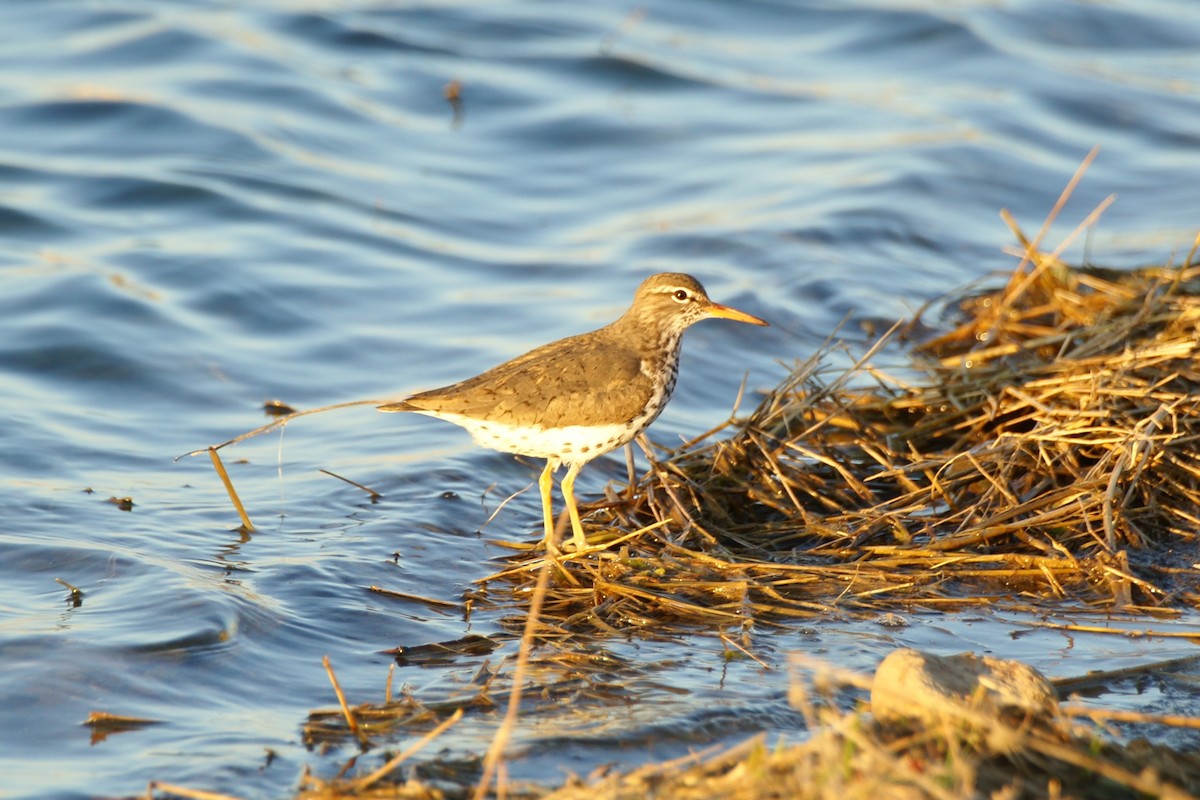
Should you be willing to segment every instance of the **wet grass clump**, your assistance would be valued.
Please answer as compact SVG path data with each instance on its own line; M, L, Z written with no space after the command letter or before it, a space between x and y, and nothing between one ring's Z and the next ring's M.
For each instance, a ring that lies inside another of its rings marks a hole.
M507 781L504 755L518 721L567 737L573 725L605 725L610 707L637 703L655 667L624 662L605 647L616 641L709 634L721 638L728 658L756 658L753 632L841 614L882 618L894 610L993 606L1137 618L1178 616L1197 605L1200 516L1200 367L1197 363L1200 265L1154 267L1126 272L1068 266L1023 239L1024 258L1012 275L943 301L936 334L918 316L900 323L860 354L833 342L799 365L746 416L705 434L702 444L651 457L651 469L627 491L590 506L587 551L551 559L535 546L516 546L506 565L468 593L467 603L514 608L496 635L386 651L407 665L483 658L474 675L436 699L385 689L383 702L350 706L338 689L340 709L313 710L302 730L306 744L319 752L354 744L363 755L405 735L421 737L405 750L359 766L354 756L334 776L303 776L298 798L450 797L660 798L1111 798L1200 796L1200 762L1191 754L1132 738L1141 726L1200 729L1199 718L1090 708L1058 702L1098 676L1056 681L1045 713L979 709L971 696L960 706L910 724L885 719L865 701L872 679L851 677L852 698L829 689L825 666L808 664L791 680L789 698L810 736L804 741L770 744L764 737L633 770L601 769L554 788ZM476 733L413 766L407 760L461 721ZM1135 668L1145 675L1194 670L1190 658ZM488 658L500 642L519 640L519 650L493 666ZM496 732L486 756L474 756L480 725ZM1103 627L1023 623L1127 635L1109 619ZM1139 634L1196 638L1191 632Z
M1196 362L1200 267L1154 268L1122 273L1068 267L1034 252L1029 270L1019 270L995 288L946 301L950 332L916 340L917 319L896 327L845 370L831 372L832 347L801 364L743 420L728 423L729 438L658 458L630 494L610 496L588 515L589 551L553 560L533 548L511 556L509 566L486 580L488 601L512 604L525 612L506 621L531 655L523 719L553 715L555 706L581 714L605 677L636 695L637 669L614 670L601 645L608 635L655 637L709 632L721 637L732 657L753 657L751 630L834 613L873 615L900 607L959 607L990 603L1171 616L1195 604L1196 529L1200 528L1200 368ZM1200 726L1196 717L1170 719L1067 705L1041 718L968 711L973 719L902 726L830 698L817 668L792 681L791 699L812 735L802 743L772 744L763 737L632 770L603 770L553 789L500 783L507 795L555 798L734 798L1186 797L1200 793L1200 762L1191 756L1141 739L1119 741L1108 726L1123 713L1133 725ZM911 344L912 360L894 375L875 366L877 357L905 339ZM331 796L356 796L350 782L323 784ZM461 796L493 796L462 778Z
M772 742L764 735L751 736L739 744L704 747L685 757L631 769L603 766L587 776L572 776L556 787L499 779L495 787L479 780L485 771L480 759L459 757L446 750L415 763L404 763L468 714L484 710L471 703L459 703L453 714L423 706L414 699L360 705L345 713L356 721L346 726L335 709L314 712L309 723L321 725L330 743L358 741L364 753L400 732L368 723L395 712L412 724L411 735L424 734L400 753L384 752L382 767L360 766L353 757L338 774L328 778L305 774L296 800L359 798L538 798L542 800L637 800L654 797L675 800L831 800L889 798L944 800L973 797L1042 799L1077 798L1123 799L1142 797L1187 798L1200 795L1200 758L1137 736L1158 726L1197 729L1200 718L1113 711L1042 697L1020 709L994 698L1014 699L1012 694L987 692L1005 681L1004 666L1017 663L992 660L975 690L956 696L953 681L910 692L903 674L881 668L874 677L853 673L814 659L794 655L787 699L811 734L803 742ZM1196 657L1052 682L1051 695L1123 678L1192 670ZM525 725L553 711L555 701L578 716L577 702L548 698L539 682L550 673L545 663L531 672ZM878 693L901 691L915 716L911 722L896 718L897 703L874 702ZM441 720L435 728L410 713L414 706ZM1129 724L1122 742L1110 724L1115 721ZM222 797L175 792L202 800L228 800ZM918 654L917 659L953 661L969 657L940 658ZM847 709L847 691L861 699Z
M998 287L947 301L950 332L914 342L909 363L891 373L875 366L880 355L919 329L919 316L892 329L848 369L830 373L831 345L798 367L743 420L729 422L729 438L657 459L630 495L608 497L589 517L592 550L557 563L542 622L591 633L634 628L666 634L699 627L721 630L799 618L912 606L959 607L1002 600L1018 606L1067 601L1086 610L1166 614L1195 605L1200 515L1200 393L1197 326L1200 321L1200 267L1161 267L1124 272L1069 267L1034 250L1027 262ZM507 581L518 598L543 556L529 552L489 580Z

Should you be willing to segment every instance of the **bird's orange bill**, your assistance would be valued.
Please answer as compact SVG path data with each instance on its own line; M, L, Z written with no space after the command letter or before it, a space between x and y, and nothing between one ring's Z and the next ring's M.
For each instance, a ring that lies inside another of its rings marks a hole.
M766 326L770 325L766 321L752 315L730 307L714 303L706 310L709 316L742 322L760 326Z

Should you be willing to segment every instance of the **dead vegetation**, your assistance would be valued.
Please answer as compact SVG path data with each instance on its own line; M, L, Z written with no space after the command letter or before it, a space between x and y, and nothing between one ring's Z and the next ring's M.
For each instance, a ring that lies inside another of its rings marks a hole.
M543 613L547 620L571 630L718 628L898 605L961 606L1001 598L1018 604L1068 600L1097 610L1165 613L1197 602L1194 574L1200 518L1200 366L1196 358L1200 300L1200 267L1153 268L1130 272L1069 268L1047 254L1033 252L1030 270L1019 270L1000 288L967 296L950 305L956 324L950 332L915 344L913 362L894 375L875 367L878 358L919 321L895 328L854 364L827 381L829 348L803 363L724 439L655 462L630 498L612 496L590 515L592 544L607 547L561 563ZM530 553L490 579L527 584L542 556Z
M949 709L942 722L911 726L881 722L862 708L847 713L829 699L830 686L846 684L869 690L872 679L797 657L788 699L802 713L813 736L801 743L771 745L765 736L753 737L740 745L679 760L571 783L543 796L543 800L584 800L595 797L623 800L654 797L676 800L831 800L890 798L902 800L959 800L963 798L1129 798L1143 796L1186 799L1200 790L1200 760L1142 742L1127 747L1106 742L1095 725L1074 723L1060 713L1047 717L1005 714L968 708Z
M830 349L803 363L722 440L656 461L630 494L609 497L587 517L591 550L555 560L533 549L518 551L507 568L488 578L477 600L510 605L520 612L504 622L529 659L524 718L543 717L568 704L573 712L637 696L638 666L614 664L602 646L607 637L710 633L721 638L732 657L753 657L750 630L833 613L877 613L895 607L959 607L1000 601L1013 605L1171 616L1195 604L1200 477L1200 369L1196 362L1200 267L1161 267L1121 273L1066 267L1046 254L1032 253L1031 266L996 288L946 302L953 330L915 343L913 362L893 375L873 365L916 326L895 328L846 370L829 370ZM1117 743L1105 727L1073 718L1119 719L1081 706L1046 719L990 717L980 724L898 727L829 700L815 669L794 679L791 698L813 735L802 743L770 743L762 737L674 762L577 778L554 790L497 781L495 790L512 797L587 798L928 798L1189 797L1200 792L1200 761L1147 742ZM479 761L447 761L439 779L377 780L360 792L362 777L308 780L302 797L430 797L491 796ZM379 735L410 724L424 731L452 707L485 712L503 705L491 684L498 675L508 691L521 688L503 671L482 670L444 709L428 708L410 697L358 710ZM332 711L314 713L306 730L329 742L354 735ZM1124 721L1197 727L1200 719L1132 714ZM1111 621L1097 632L1122 633Z
M399 732L391 726L379 728L370 723L394 712L412 723L412 734L424 734L399 754L385 754L384 765L373 768L351 761L332 779L305 774L296 800L359 800L511 797L565 800L668 798L675 800L827 800L890 798L909 800L1111 798L1159 797L1182 800L1200 795L1200 758L1138 738L1122 743L1104 723L1118 718L1139 728L1154 725L1200 728L1200 718L1109 711L1037 698L1042 711L998 706L978 690L956 698L914 697L912 708L921 722L885 718L864 700L901 675L867 677L798 655L792 658L788 699L812 734L802 741L772 741L760 734L735 745L705 747L686 757L627 770L603 766L590 775L573 777L557 788L500 780L493 793L481 777L486 771L480 759L458 757L444 751L412 766L403 763L468 714L484 711L488 703L458 701L425 707L412 698L313 713L309 725L322 725L329 742L362 740L361 731L388 740ZM566 699L547 697L540 682L551 670L536 670L526 692L541 702L532 710L535 717ZM1139 667L1138 674L1191 669L1193 657ZM163 786L161 791L204 800L231 800ZM854 708L846 709L845 686L862 698ZM1087 676L1099 683L1121 677L1124 671ZM1023 667L993 659L989 669ZM996 686L982 679L977 689ZM1001 690L992 697L1012 697Z
M311 713L305 739L314 747L356 741L364 750L405 730L426 734L423 743L467 714L507 711L496 748L484 760L433 758L420 774L397 769L408 750L373 771L302 780L302 798L491 796L575 798L928 798L1189 797L1200 792L1200 761L1160 746L1116 743L1103 727L1084 726L1063 715L1041 720L995 718L991 726L885 726L861 708L848 712L799 675L791 698L812 735L805 742L771 745L759 736L735 748L629 771L599 772L556 789L506 783L500 754L524 691L523 718L636 697L640 668L614 662L603 646L608 636L718 635L732 657L754 657L749 631L838 614L871 614L898 608L953 608L995 604L1167 618L1197 605L1200 515L1200 369L1196 357L1200 311L1200 265L1167 266L1122 272L1067 266L1016 231L1023 246L1021 266L994 287L945 300L939 336L923 335L920 316L897 326L859 355L834 343L802 363L745 417L704 435L720 439L651 459L651 468L627 494L612 493L587 514L588 551L553 559L532 548L520 549L469 598L515 610L501 625L521 644L518 670L484 667L453 696L435 703L387 693L385 702ZM445 652L489 652L495 640L470 637L404 658L441 658ZM879 366L904 350L912 357L899 366ZM1096 632L1122 633L1110 623Z

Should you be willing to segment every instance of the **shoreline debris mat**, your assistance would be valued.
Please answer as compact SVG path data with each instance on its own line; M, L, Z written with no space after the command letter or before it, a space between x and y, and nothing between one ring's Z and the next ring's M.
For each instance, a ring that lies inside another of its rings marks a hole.
M927 720L907 726L871 717L862 701L868 678L846 680L859 695L835 695L827 669L807 663L788 695L810 734L806 742L769 744L764 736L671 762L571 779L557 789L508 782L503 752L523 695L523 718L548 718L567 703L578 717L592 703L635 702L642 665L622 665L605 651L604 641L702 635L719 636L730 658L755 658L753 632L811 618L995 605L1133 620L1140 630L1062 624L1062 629L1151 636L1146 619L1179 617L1200 602L1200 361L1200 269L1190 252L1182 265L1123 271L1067 266L1017 231L1023 261L1005 280L943 301L936 335L922 325L922 313L894 327L857 357L835 342L802 363L747 416L705 434L727 433L721 440L661 455L647 447L652 467L632 488L589 507L587 551L554 558L517 544L502 569L468 592L469 600L505 609L500 635L387 651L408 659L488 655L502 639L521 640L517 669L483 663L453 697L419 699L408 691L371 703L313 711L304 729L306 744L323 751L356 744L363 755L404 731L425 734L415 745L371 768L354 757L333 777L304 776L298 798L467 796L582 798L878 797L1190 797L1200 794L1200 763L1191 752L1112 736L1116 723L1200 729L1200 716L1154 715L1046 701L1046 712L968 708L971 725ZM421 775L405 760L459 722L501 730L489 759L435 756ZM1145 673L1193 666L1190 658L1144 666ZM1060 696L1096 677L1053 682ZM160 784L147 791L214 798ZM1200 640L1200 631L1160 634ZM288 416L227 444L287 422Z
M1164 672L1185 673L1194 668L1196 656L1052 682L1021 662L970 655L943 657L911 650L895 650L870 677L795 653L789 661L788 702L811 733L801 741L771 740L764 734L700 749L684 757L632 768L604 767L587 776L570 776L558 786L502 780L489 792L480 761L446 747L406 772L395 767L468 714L484 710L462 704L416 718L405 710L396 721L421 737L397 756L386 750L367 762L365 749L335 776L323 779L306 772L296 797L305 800L348 798L440 798L473 796L575 800L654 797L693 800L752 798L871 798L879 796L947 800L966 797L1075 798L1194 797L1200 790L1200 759L1189 749L1176 749L1141 738L1159 726L1200 730L1200 716L1162 715L1098 708L1072 700L1071 694L1089 681L1137 680ZM361 720L396 713L391 698L381 704L354 707ZM349 725L342 725L342 742L363 744ZM345 708L313 712L331 721L345 714ZM388 740L396 731L379 727L371 734ZM504 710L496 708L491 721L474 723L495 727ZM1129 725L1121 735L1110 724L1118 720Z
M887 372L875 365L921 318L892 329L847 371L828 368L834 345L801 364L722 440L655 459L631 495L613 493L586 518L593 549L562 560L543 612L545 622L590 633L637 628L662 634L699 626L725 632L755 623L902 606L960 607L1001 601L1018 606L1067 601L1081 611L1171 614L1200 600L1196 582L1200 520L1200 266L1157 267L1124 272L1066 266L1048 254L1030 252L1030 270L1018 269L1001 287L946 302L950 331L915 344L910 364ZM518 605L543 555L525 551L483 582L509 584Z

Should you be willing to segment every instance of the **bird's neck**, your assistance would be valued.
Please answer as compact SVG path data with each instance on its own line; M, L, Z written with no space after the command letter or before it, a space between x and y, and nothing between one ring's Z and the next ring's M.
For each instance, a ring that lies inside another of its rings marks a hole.
M683 330L672 326L664 326L654 319L631 310L611 324L614 334L638 350L643 358L654 360L665 359L676 360L679 354Z

